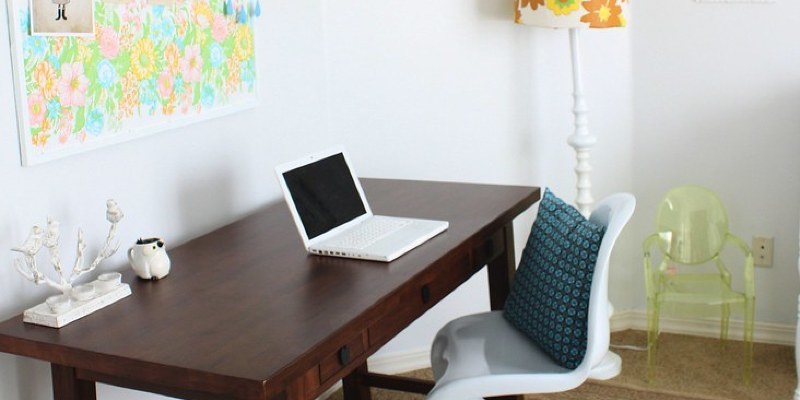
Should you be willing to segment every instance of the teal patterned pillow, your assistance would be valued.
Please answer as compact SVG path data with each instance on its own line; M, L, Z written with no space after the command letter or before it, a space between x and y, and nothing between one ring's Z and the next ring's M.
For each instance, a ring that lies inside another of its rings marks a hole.
M591 284L598 251L606 228L586 220L576 209L555 196L550 190L546 189L517 271L509 296L506 301L503 316L514 326L528 336L560 365L574 370L584 358L587 341L587 321Z

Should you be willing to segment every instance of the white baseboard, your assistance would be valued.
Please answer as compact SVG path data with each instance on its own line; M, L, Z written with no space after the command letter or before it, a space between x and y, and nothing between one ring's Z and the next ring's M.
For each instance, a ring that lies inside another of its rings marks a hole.
M659 323L661 332L682 334L706 337L719 337L720 331L719 319L715 319L662 317ZM787 345L795 346L795 326L763 322L754 322L754 342ZM617 331L631 329L647 331L647 312L642 310L626 310L614 314L611 320L611 331ZM733 340L743 340L743 321L731 319L729 325L729 338Z
M430 347L420 348L405 352L374 356L368 359L369 370L374 372L393 375L430 367Z

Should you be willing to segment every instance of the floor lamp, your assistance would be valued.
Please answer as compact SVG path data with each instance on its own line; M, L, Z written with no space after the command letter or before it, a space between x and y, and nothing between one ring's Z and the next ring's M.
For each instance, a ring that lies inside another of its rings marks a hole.
M576 206L583 215L589 217L594 200L591 195L591 189L589 156L591 147L596 143L596 137L591 135L588 128L587 107L583 92L580 66L578 32L584 28L608 28L625 26L624 8L629 0L516 0L515 23L540 27L568 29L569 33L573 78L574 112L574 133L568 137L567 143L576 151L577 163L575 169L577 177L577 189ZM608 379L619 374L621 370L621 358L610 350L601 364L592 368L591 378ZM609 319L613 313L613 306L609 303Z
M585 28L608 28L626 26L623 11L629 0L516 0L515 23L541 27L568 29L569 33L573 75L574 115L574 133L568 137L567 143L576 151L577 163L575 169L577 177L577 188L576 207L586 217L590 214L593 202L590 177L591 169L589 162L590 150L597 138L588 131L588 109L583 92L579 52L579 30Z

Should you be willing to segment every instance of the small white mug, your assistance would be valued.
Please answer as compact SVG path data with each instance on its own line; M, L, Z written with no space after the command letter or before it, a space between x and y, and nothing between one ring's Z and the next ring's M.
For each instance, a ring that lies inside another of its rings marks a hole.
M128 258L133 269L139 277L143 279L156 280L163 278L170 272L171 262L167 254L163 240L159 238L148 238L144 239L140 238L128 251Z

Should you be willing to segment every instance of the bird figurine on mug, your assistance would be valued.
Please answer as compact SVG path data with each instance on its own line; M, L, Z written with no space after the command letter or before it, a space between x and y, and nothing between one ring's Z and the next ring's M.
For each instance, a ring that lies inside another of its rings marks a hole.
M171 262L166 252L164 240L159 238L150 238L144 239L140 238L128 251L128 257L131 265L136 274L141 278L155 281L163 278L170 273Z

